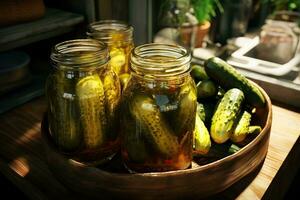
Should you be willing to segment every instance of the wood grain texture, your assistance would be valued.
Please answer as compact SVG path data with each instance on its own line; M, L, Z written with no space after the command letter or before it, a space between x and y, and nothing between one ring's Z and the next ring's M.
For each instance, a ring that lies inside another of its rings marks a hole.
M31 199L35 199L74 198L80 198L80 196L74 194L56 179L48 168L46 161L40 136L40 124L43 114L46 109L45 98L39 98L9 112L0 115L0 171ZM300 125L300 113L285 109L277 106L273 106L273 120L270 137L270 142L266 158L262 166L249 175L239 181L223 192L211 198L234 199L232 198L243 199L260 199L284 193L284 191L279 191L277 186L282 186L281 182L284 180L289 183L293 175L295 174L292 168L299 163L299 148L294 148L299 146ZM196 185L191 189L196 190L202 186ZM198 200L198 197L193 198Z

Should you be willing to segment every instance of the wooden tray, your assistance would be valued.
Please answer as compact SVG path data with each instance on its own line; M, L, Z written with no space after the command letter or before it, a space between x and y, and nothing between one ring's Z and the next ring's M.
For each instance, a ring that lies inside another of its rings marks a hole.
M265 108L257 110L255 118L259 124L263 127L262 131L248 144L236 153L208 164L200 166L194 161L190 169L166 172L144 173L130 174L124 171L118 156L109 163L99 168L87 166L65 157L56 150L49 136L47 119L42 120L42 134L49 168L56 177L61 182L75 193L79 193L87 197L106 199L116 198L121 199L175 199L188 198L197 199L206 197L215 194L224 190L251 172L256 168L264 161L268 148L271 124L272 122L272 104L267 94L259 87L263 94L267 102Z

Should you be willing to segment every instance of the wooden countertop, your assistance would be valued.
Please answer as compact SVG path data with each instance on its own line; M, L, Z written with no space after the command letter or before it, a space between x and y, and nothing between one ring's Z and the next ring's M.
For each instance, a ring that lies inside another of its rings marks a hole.
M45 97L41 97L3 114L0 117L0 172L2 173L27 196L31 199L80 198L76 194L76 197L66 188L60 183L56 179L49 170L46 163L40 133L40 125L42 116L46 109ZM223 192L211 198L214 199L234 199L269 199L274 196L277 199L282 199L300 165L300 113L278 106L273 105L273 120L267 157L261 167Z

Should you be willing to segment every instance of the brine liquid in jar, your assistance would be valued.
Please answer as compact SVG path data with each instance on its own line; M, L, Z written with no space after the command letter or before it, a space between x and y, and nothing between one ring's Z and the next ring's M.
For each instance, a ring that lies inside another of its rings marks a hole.
M178 46L158 44L146 44L135 48L132 53L131 58L131 63L132 73L126 88L124 92L121 105L122 109L121 115L122 145L121 149L123 161L128 170L132 172L148 172L178 170L190 167L192 159L192 139L195 122L196 106L196 93L195 84L189 74L190 68L190 55L188 51L182 47Z
M101 20L103 21L94 22L89 25L87 35L91 38L96 39L103 42L107 44L109 50L110 58L109 64L119 77L123 74L128 74L130 70L129 67L129 58L130 52L134 46L133 41L133 28L129 25L124 22L116 20Z
M53 50L51 56L53 67L52 71L47 80L46 87L46 93L48 104L48 117L50 133L54 143L58 149L64 154L75 160L89 164L97 164L109 159L118 151L120 142L119 135L117 130L119 118L119 105L121 97L120 84L115 73L107 67L108 57L107 45L96 40L87 39L65 41L56 45Z

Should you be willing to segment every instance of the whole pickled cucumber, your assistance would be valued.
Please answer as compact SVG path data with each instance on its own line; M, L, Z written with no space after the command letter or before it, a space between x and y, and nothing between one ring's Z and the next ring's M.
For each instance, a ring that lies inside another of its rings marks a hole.
M148 96L142 94L138 94L133 97L130 106L130 111L137 123L137 125L140 125L143 132L148 141L152 143L157 150L162 154L169 157L176 155L178 151L179 145L177 138L172 132L172 130L168 127L166 122L162 116L158 108L153 99Z
M125 126L126 134L123 139L123 144L128 154L129 159L134 162L139 163L144 163L146 160L148 156L147 148L146 146L145 139L139 132L135 130L135 127L133 123L129 124L126 124Z
M103 74L102 78L104 90L105 98L105 102L106 114L109 127L109 136L111 136L111 138L116 138L117 134L117 130L116 129L117 125L118 115L117 111L120 105L121 95L121 91L119 79L113 70L108 70L107 72Z
M217 88L218 91L217 92L216 99L221 99L224 95L226 92L222 87L218 86L218 90Z
M240 112L242 105L243 102L245 98L243 92L236 88L234 88L227 91L224 96L218 104L215 112L212 118L212 121L210 131L211 136L213 140L217 143L223 143L227 141L230 137L231 131L233 127L235 121Z
M108 71L103 77L103 84L105 96L106 102L105 100L105 105L108 111L107 115L108 114L111 117L113 117L115 110L118 106L120 102L121 96L120 83L118 78L116 74L112 71Z
M122 73L124 69L126 62L126 54L124 50L125 49L114 47L110 47L110 65L112 68L116 73L118 75Z
M68 153L75 152L81 144L82 136L80 125L81 124L77 123L75 117L78 116L78 112L74 98L72 94L74 89L74 87L70 80L65 79L64 72L60 72L50 75L47 81L47 85L52 87L46 88L47 92L49 108L48 115L50 130L52 136L55 142L59 149Z
M243 75L225 61L217 57L212 57L207 60L206 60L204 65L206 73L207 73L209 77L213 79L218 84L225 89L238 88L243 91L243 92L246 97L246 101L247 101L252 105L256 107L264 107L266 102L264 96L258 87L251 82Z
M238 119L230 137L231 141L236 142L234 143L242 142L246 137L249 131L249 129L251 118L251 114L246 111L244 111L240 117Z
M199 154L206 154L209 152L211 145L211 141L209 133L206 127L198 114L196 114L196 119L194 133L193 131L194 137L194 151L198 153Z
M173 119L174 123L174 132L177 136L181 136L185 134L188 131L192 131L194 130L195 118L195 114L197 107L197 99L195 91L191 89L189 84L185 85L185 87L184 85L179 94L178 103L178 109L174 115Z
M78 81L76 85L76 93L78 101L78 104L80 112L80 121L82 126L85 146L88 148L96 148L100 146L103 142L105 138L106 131L107 121L105 114L105 99L103 86L101 81L98 75L93 75L82 78Z

